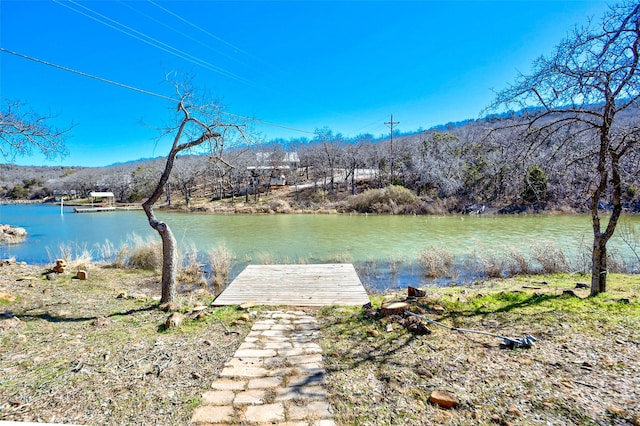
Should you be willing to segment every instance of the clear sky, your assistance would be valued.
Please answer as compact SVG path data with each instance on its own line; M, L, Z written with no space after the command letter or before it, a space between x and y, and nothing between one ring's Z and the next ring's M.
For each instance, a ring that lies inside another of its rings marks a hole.
M196 87L208 91L225 105L226 111L279 125L255 124L261 139L312 137L315 129L325 127L349 137L368 132L376 137L390 132L385 123L392 113L400 131L411 131L480 116L481 111L494 99L493 90L501 90L521 72L527 73L534 59L549 52L574 26L585 24L589 18L600 19L608 7L605 1L354 1L72 0L0 0L0 47L75 70L162 95L173 96L173 89L164 79L169 72L190 73ZM23 102L42 115L55 115L52 123L62 128L73 124L67 143L70 154L62 160L45 161L38 155L16 159L16 164L29 165L103 166L139 158L166 155L168 144L158 141L159 130L172 118L175 105L164 99L111 85L0 51L0 97Z

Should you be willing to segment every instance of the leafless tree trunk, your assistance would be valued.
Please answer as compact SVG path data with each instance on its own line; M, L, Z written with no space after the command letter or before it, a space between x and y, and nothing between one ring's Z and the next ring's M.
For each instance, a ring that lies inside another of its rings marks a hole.
M223 134L215 129L219 128L234 127L243 134L240 125L222 124L217 119L210 111L212 107L190 105L186 103L192 95L188 90L181 98L178 107L178 112L182 117L176 130L171 149L167 157L164 169L155 189L152 194L142 205L150 225L161 236L163 250L162 286L161 304L174 302L177 294L176 285L176 277L178 265L177 244L174 236L168 224L157 219L153 210L153 205L159 200L170 177L176 157L179 153L196 147L206 142L210 143L217 148L223 146L223 142L220 138ZM214 113L219 111L217 106L213 107ZM216 151L212 147L211 152Z
M552 138L562 135L561 145L570 144L572 140L579 140L591 147L589 158L594 170L593 184L590 189L590 206L592 217L593 237L591 295L606 291L607 279L607 243L613 235L622 211L622 183L620 161L640 140L640 127L637 116L630 124L624 125L615 116L631 106L637 106L640 98L640 73L639 67L640 45L640 3L627 2L610 8L602 21L601 28L579 28L569 37L560 43L550 58L542 57L535 62L532 75L520 77L514 85L500 93L492 107L517 105L522 108L537 106L542 108L542 112L536 111L531 112L525 129L531 143L527 150L532 151L542 146ZM611 215L606 225L601 222L602 203L605 199L610 207Z

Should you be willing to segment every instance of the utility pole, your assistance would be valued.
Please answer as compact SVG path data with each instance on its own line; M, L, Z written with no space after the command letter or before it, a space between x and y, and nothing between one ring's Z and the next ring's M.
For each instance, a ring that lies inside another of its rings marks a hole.
M394 122L393 119L393 114L391 114L389 123L387 122L383 123L389 127L390 127L390 181L392 184L394 177L394 163L393 142L393 128L395 124L399 124L399 121Z

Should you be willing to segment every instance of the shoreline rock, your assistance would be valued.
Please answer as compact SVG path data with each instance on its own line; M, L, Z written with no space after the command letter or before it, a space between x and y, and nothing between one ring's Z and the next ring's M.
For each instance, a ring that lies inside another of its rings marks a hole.
M0 224L0 243L11 244L17 244L21 243L26 239L27 233L25 229L23 228L5 224Z

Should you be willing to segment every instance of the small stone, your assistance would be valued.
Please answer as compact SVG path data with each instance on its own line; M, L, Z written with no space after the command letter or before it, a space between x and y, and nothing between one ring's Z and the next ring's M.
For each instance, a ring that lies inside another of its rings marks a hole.
M243 321L247 322L251 320L251 318L250 314L246 313L243 313L238 319L239 321Z
M607 412L611 414L615 415L619 417L624 417L625 415L625 413L623 409L617 406L612 404L607 408Z
M208 316L206 312L202 311L198 313L197 313L193 318L197 320L203 320L207 318Z
M15 297L6 292L0 292L0 301L4 301L11 302L15 300Z
M239 305L239 309L243 310L247 310L251 308L252 307L256 306L256 302L251 301L247 301Z
M191 375L192 378L197 380L202 378L203 377L200 373L196 372L192 372Z
M127 297L128 299L141 300L145 300L147 299L147 295L143 293L132 293Z
M426 294L427 293L423 290L410 286L407 287L408 297L424 297Z
M57 278L58 274L54 272L51 272L46 274L46 279L50 281L55 281Z
M446 310L443 306L439 305L434 305L432 308L433 311L440 312L445 312Z
M405 324L406 328L411 332L417 334L430 334L431 331L428 327L427 323L419 318L417 317L411 316L405 320Z
M109 318L103 317L99 317L94 320L93 325L97 327L104 327L109 325L110 323L111 325L111 319Z
M433 390L429 397L429 403L436 404L441 407L446 408L450 408L454 407L458 404L458 400L450 392L445 391Z
M165 312L173 312L177 311L179 307L177 303L173 302L167 302L169 303L164 303L159 306L160 309Z
M367 334L371 335L369 336L377 337L381 334L380 333L378 330L374 329L369 329L368 331L367 329Z
M518 417L522 417L523 415L522 411L518 408L515 406L513 405L509 407L507 413L512 416Z
M394 330L393 323L388 323L385 328L386 332L392 332Z
M561 381L561 384L566 387L570 389L574 389L575 387L572 382L566 380L562 380L564 381Z
M167 319L165 323L165 327L168 329L173 328L179 328L182 324L185 318L186 317L182 314L178 312L173 312Z
M116 297L118 299L122 299L127 298L127 292L125 291L123 291L119 293Z

